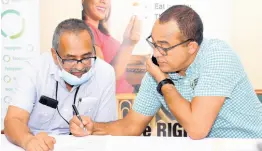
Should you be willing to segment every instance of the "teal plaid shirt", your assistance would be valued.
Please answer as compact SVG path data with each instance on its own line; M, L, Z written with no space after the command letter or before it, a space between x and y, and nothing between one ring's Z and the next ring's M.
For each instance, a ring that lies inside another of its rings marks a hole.
M224 96L226 99L207 137L228 138L262 138L262 105L257 97L238 57L234 51L224 42L216 39L204 39L200 47L200 49L194 61L186 71L186 76L181 76L176 73L169 74L170 77L175 84L175 87L184 98L191 102L194 97L201 96ZM170 111L163 97L156 91L157 83L153 77L147 72L142 81L140 89L133 106L133 110L146 116L153 116L163 106L169 113Z

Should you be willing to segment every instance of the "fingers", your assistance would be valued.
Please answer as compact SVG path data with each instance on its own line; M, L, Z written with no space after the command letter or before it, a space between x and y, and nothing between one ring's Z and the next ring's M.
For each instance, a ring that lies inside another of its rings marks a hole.
M44 140L42 139L38 141L38 146L37 144L38 148L38 150L40 146L40 150L43 151L49 151L49 149L47 145L46 145Z
M54 145L56 143L56 139L53 137L51 137L53 142Z
M36 135L38 146L42 147L41 148L41 150L46 151L50 150L49 149L48 145L46 144L45 140L48 139L49 135L48 137L48 134L44 132L40 132L40 133Z
M74 137L75 136L80 137L88 135L84 130L84 129L79 127L79 126L74 123L71 123L70 126L70 131Z
M78 126L78 127L83 128L84 126L81 121L76 117L78 116L73 116L72 120L70 120L70 126L72 122L73 123Z
M45 145L47 146L49 150L53 150L54 148L55 141L53 137L49 137L49 136L45 138L44 141Z
M150 67L151 67L153 63L151 58L147 59L146 63L146 67L147 71L148 71Z
M124 39L126 41L123 41L127 44L135 44L140 40L141 28L141 22L138 18L137 16L133 16L131 21L129 23L125 32Z
M89 135L91 135L93 130L94 125L93 124L92 120L88 117L82 116L81 118L83 119L83 123L85 127L88 134Z
M81 137L82 136L86 136L92 134L93 128L93 124L92 120L88 117L84 116L81 116L82 122L75 116L74 116L70 122L70 132L75 136Z
M26 147L26 151L47 151L54 150L54 144L56 143L55 138L48 136L47 133L42 132L38 134L28 142L28 145Z
M81 117L83 121L82 121L84 125L89 124L87 123L92 123L92 122L91 118L90 118L86 116L81 116Z
M132 30L135 18L135 16L132 16L130 19L130 20L126 28L124 35L128 36L129 35L130 35L131 30Z
M48 151L48 147L44 144L43 140L42 140L35 138L36 139L32 139L29 143L26 149L24 150L29 151L46 151L47 150Z
M132 32L131 37L132 40L139 40L141 31L141 22L137 17L136 15L134 18L134 21L131 31Z
M47 151L52 150L54 149L54 145L56 142L55 138L50 136L48 136L48 134L44 132L41 132L35 136L36 140L35 138L32 143L35 147L33 147L37 150L42 151Z
M85 127L88 135L91 135L93 131L93 124L94 123L90 122L86 124Z
M37 144L28 144L28 146L24 149L27 151L36 151L40 150L41 151L41 147Z
M37 144L34 148L36 149L33 151L43 151L43 150L39 144Z

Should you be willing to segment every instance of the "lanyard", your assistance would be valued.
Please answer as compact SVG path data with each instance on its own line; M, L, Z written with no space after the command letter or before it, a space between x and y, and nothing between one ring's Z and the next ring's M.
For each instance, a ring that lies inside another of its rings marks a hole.
M74 98L74 103L72 104L75 104L76 99L78 91L79 91L80 86L78 86L75 93ZM60 116L61 117L62 117L65 122L69 125L69 122L61 115L59 111L58 106L56 107L58 108L56 108ZM59 101L57 100L58 90L58 81L56 81L56 101ZM71 134L71 133L70 132L70 134Z
M72 104L75 104L76 99L80 86L78 86L75 93L74 98L74 103ZM58 81L56 81L56 101L59 101L57 100L58 90Z

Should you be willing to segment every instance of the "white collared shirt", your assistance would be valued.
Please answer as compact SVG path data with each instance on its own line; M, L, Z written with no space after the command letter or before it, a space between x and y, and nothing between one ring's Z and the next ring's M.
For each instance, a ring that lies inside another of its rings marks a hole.
M74 96L76 91L76 87L73 87L70 92L68 90L63 79L59 75L59 67L54 62L51 53L49 52L41 55L37 58L29 63L27 67L22 72L16 87L14 100L11 105L24 109L30 113L30 118L28 124L31 132L35 134L42 131L48 132L50 134L69 134L69 126L59 115L57 110L39 103L39 100L42 95L55 99L56 85L56 81L58 81L58 93L57 98L58 102L58 108L62 116L68 121L72 120L73 114L72 105L74 101ZM115 91L115 73L113 67L101 59L97 58L95 62L94 75L85 83L81 85L77 95L75 104L80 114L91 117L91 119L97 122L105 122L117 120L117 115Z

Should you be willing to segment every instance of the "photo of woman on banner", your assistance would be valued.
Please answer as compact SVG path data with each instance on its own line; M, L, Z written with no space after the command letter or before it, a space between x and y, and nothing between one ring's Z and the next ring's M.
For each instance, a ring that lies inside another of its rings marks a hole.
M90 26L94 34L96 48L98 57L103 59L114 67L116 74L116 93L130 93L134 92L134 87L126 81L125 74L126 67L130 58L132 54L132 51L137 43L140 39L140 22L135 15L130 20L123 35L123 39L122 43L113 38L110 34L107 28L106 22L110 16L111 8L111 4L110 0L82 0L83 9L82 12L82 20L84 20L86 24Z

